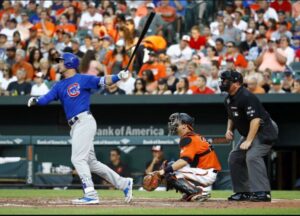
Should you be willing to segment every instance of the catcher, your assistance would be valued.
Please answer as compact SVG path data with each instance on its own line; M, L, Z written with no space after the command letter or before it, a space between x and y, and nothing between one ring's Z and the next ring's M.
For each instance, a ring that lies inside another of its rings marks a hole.
M218 172L222 169L214 149L203 137L195 133L193 129L194 118L185 113L175 113L170 116L168 125L170 135L180 135L180 159L172 163L166 164L163 168L144 177L143 185L146 190L151 191L155 189L164 178L168 190L174 188L182 193L183 193L182 200L185 201L206 201L210 196L210 186L215 182Z

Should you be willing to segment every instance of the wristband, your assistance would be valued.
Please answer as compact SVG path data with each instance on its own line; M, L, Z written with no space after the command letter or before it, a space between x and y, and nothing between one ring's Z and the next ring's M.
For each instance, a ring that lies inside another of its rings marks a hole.
M167 175L167 173L171 173L174 172L172 165L168 165L165 169L164 167L164 171Z
M113 84L114 83L115 83L119 81L120 79L118 75L112 75L111 79Z

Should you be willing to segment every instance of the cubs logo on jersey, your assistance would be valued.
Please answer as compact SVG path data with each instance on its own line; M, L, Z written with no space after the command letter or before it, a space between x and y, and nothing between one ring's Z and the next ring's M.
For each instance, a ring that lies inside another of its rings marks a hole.
M69 84L67 91L68 95L71 97L77 97L80 93L80 85L78 83L74 83L70 85Z

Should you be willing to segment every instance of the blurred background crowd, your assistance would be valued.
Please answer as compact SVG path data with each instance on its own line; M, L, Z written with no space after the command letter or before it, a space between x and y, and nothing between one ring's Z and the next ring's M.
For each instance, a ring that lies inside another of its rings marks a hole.
M53 84L63 78L59 72L55 59L63 52L72 52L80 58L81 62L78 72L95 76L114 74L125 68L149 14L155 10L156 15L130 67L131 75L128 79L111 86L100 89L95 93L100 95L131 94L137 95L204 94L215 94L220 93L218 85L218 74L225 69L235 69L244 75L244 85L252 92L257 94L274 93L300 93L300 1L286 0L218 0L213 1L195 0L114 0L79 1L75 0L52 1L46 0L3 0L0 6L0 96L30 95L37 96L47 93Z

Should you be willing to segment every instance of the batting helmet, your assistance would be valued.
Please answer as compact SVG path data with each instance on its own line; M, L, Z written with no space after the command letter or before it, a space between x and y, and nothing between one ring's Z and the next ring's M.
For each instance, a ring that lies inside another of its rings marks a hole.
M71 53L65 52L62 56L57 59L58 60L63 60L64 62L64 66L68 69L78 69L79 65L79 58L75 55Z
M222 72L220 76L220 82L219 86L221 91L228 91L232 83L240 82L238 83L243 84L243 76L238 72L234 70L228 70L223 72Z
M186 113L174 113L170 115L168 124L169 134L172 135L177 135L177 129L180 123L181 124L186 124L190 127L189 128L193 130L194 122L194 118L189 115Z

